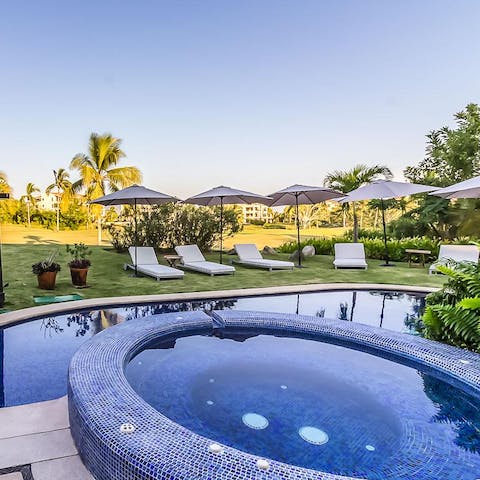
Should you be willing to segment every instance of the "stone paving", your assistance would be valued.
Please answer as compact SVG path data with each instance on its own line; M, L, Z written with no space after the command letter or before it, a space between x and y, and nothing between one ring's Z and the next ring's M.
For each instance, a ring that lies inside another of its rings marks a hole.
M82 464L70 433L68 417L67 396L59 399L43 402L0 409L0 465L0 480L89 480L94 479Z

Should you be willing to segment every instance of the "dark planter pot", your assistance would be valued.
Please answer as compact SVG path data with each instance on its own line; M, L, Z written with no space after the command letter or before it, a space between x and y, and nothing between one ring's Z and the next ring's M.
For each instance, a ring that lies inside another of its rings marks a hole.
M57 271L52 271L54 272L44 272L41 274L37 276L38 281L38 285L40 289L49 290L54 290L55 286Z
M87 280L88 268L74 268L70 267L70 270L72 282L73 285L79 287L85 287L87 284Z

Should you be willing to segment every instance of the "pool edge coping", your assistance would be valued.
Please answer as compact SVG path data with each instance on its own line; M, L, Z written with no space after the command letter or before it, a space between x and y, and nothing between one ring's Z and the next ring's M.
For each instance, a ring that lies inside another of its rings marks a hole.
M203 300L237 297L239 298L260 295L270 295L320 292L325 291L347 291L351 290L360 291L364 290L397 291L405 293L422 293L427 294L437 291L442 287L432 287L409 285L366 283L320 283L322 284L293 285L253 288L222 290L201 291L195 292L124 296L112 297L101 297L54 304L30 307L0 314L0 328L27 320L39 318L45 316L54 315L91 308L118 306L124 304L137 304Z

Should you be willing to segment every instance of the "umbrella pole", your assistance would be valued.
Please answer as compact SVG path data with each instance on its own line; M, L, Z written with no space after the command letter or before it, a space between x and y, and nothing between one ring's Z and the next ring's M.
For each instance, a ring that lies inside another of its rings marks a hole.
M223 242L223 197L220 197L220 244L220 264L222 264L222 260Z
M389 257L387 245L387 234L386 230L385 211L385 207L383 198L381 198L382 220L383 228L384 250L384 255L385 263L380 265L382 266L389 267L394 266L394 264L389 263Z
M295 196L296 203L295 208L296 215L297 233L297 238L298 258L298 263L297 268L302 268L301 260L300 241L300 229L299 214L298 193Z
M135 277L139 276L138 275L137 266L137 246L138 242L137 225L137 202L135 197L134 202L134 219L135 239Z

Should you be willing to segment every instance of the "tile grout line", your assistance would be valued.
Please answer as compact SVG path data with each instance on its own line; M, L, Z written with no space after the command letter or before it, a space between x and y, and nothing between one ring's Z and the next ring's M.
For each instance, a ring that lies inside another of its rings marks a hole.
M66 427L53 429L54 430L49 430L38 432L24 434L20 435L16 435L7 437L4 437L0 438L0 442L3 440L10 440L15 438L19 438L26 437L54 432L65 430L70 430L69 426Z

